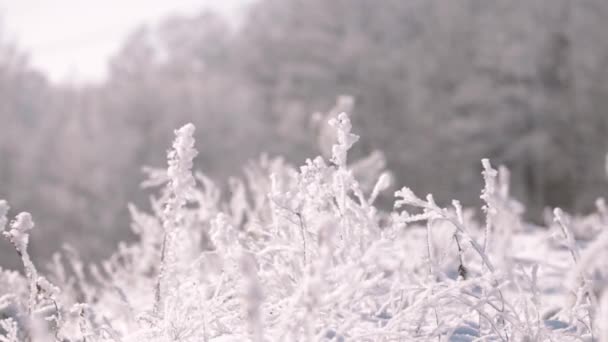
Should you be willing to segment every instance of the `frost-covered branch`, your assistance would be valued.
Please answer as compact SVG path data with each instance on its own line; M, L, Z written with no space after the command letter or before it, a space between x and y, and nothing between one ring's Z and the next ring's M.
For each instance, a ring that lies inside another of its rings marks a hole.
M162 287L168 272L168 268L172 267L174 248L173 244L176 231L182 223L183 217L182 209L190 198L194 195L195 179L192 172L193 160L198 153L194 147L195 141L193 137L195 126L190 123L175 131L176 138L173 144L173 149L168 154L168 166L167 173L169 181L168 185L169 193L169 197L165 205L164 214L162 219L163 223L164 234L161 249L161 255L158 278L155 290L155 311L158 313L162 308Z

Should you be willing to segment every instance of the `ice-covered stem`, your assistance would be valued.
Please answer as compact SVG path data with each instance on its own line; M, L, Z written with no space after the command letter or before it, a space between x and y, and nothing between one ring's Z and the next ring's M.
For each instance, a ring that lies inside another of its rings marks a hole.
M372 205L375 201L380 193L390 187L392 182L391 175L390 173L385 171L379 177L373 189L369 199L369 204Z
M554 220L560 228L563 235L567 249L568 249L575 264L577 264L579 259L579 252L574 239L570 230L562 209L558 208L554 208Z
M181 211L188 200L193 195L195 184L195 179L192 173L193 160L199 152L194 148L195 140L193 136L196 127L191 123L189 123L175 131L176 138L173 143L173 148L168 154L168 165L167 174L169 181L168 185L169 195L163 214L163 225L164 233L161 251L161 259L155 293L155 305L154 309L157 314L161 309L161 302L162 298L161 289L168 267L171 263L171 246L173 242L172 238L179 223L183 218Z
M563 235L566 247L570 253L574 263L576 275L576 285L571 284L572 287L578 287L583 290L583 296L585 296L591 306L588 308L589 322L591 327L593 324L593 308L597 308L597 299L593 291L591 280L585 275L584 264L580 262L581 259L579 250L576 245L576 242L569 227L569 224L561 208L554 208L554 220L559 226ZM594 251L597 247L593 246L603 245L605 241L603 237L599 237L592 246ZM576 293L578 289L571 288L571 291Z
M484 169L482 173L485 185L480 198L486 203L482 208L486 215L486 222L483 248L483 252L486 254L491 240L491 233L494 223L494 219L497 213L495 194L496 196L496 180L499 173L494 169L493 169L488 159L482 159L482 165Z
M464 264L463 259L463 250L456 230L453 236L455 241L457 245L459 262L458 273L462 278L462 279L466 279L467 275L467 269ZM458 223L464 226L464 219L462 207L461 203L457 200L453 200L452 203L456 213L456 219Z
M22 261L29 286L28 312L31 316L36 304L38 273L27 251L27 247L29 242L29 232L34 228L34 223L30 214L26 212L21 212L10 225L9 229L3 232L3 236L14 246ZM0 201L0 227L4 227L6 223L6 214L8 210L8 206L5 201Z

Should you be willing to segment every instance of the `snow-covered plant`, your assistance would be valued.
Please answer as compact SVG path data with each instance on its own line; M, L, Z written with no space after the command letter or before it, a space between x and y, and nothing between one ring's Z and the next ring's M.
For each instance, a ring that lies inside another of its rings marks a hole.
M8 230L3 232L4 237L13 245L21 258L24 266L25 274L29 283L29 298L27 307L30 314L34 309L36 305L37 289L37 283L38 273L27 252L27 248L29 241L29 233L35 225L29 213L24 212L19 214L11 224Z
M61 328L61 307L56 300L56 296L61 291L44 277L39 275L38 271L31 259L27 250L30 232L34 227L34 223L30 214L26 212L22 212L10 223L9 227L2 232L3 237L13 245L23 264L25 276L23 282L27 283L27 295L23 296L23 289L17 289L7 295L0 294L0 312L9 313L3 322L8 339L17 336L21 339L36 341L53 331L57 334ZM7 212L9 208L5 201L0 201L0 227L5 228ZM0 276L6 277L7 273L0 274ZM51 323L46 325L45 321ZM27 300L22 299L27 296ZM20 328L24 331L19 332Z
M520 219L524 209L509 193L509 175L505 167L494 169L488 160L482 160L484 220L477 222L471 210L456 200L446 207L429 195L420 198L407 186L396 192L395 210L388 212L373 205L380 194L389 189L392 181L388 171L367 163L348 163L348 153L357 139L347 113L336 113L329 124L335 131L330 158L311 158L298 168L265 156L245 167L243 178L230 178L225 192L201 172L191 170L196 156L193 124L178 128L166 169L147 168L148 179L141 186L162 188L152 199L150 213L129 205L136 241L120 243L112 257L90 266L82 262L75 248L67 246L52 259L46 276L34 266L27 253L29 234L36 232L30 214L21 213L9 224L7 203L0 200L0 228L24 261L24 275L0 269L0 341L102 341L125 342L206 341L554 341L606 340L608 259L607 206L599 199L597 213L577 220L556 209L556 223L548 229L531 226ZM375 177L370 187L362 184L358 170L368 166Z
M176 138L173 144L173 148L168 155L168 165L167 174L168 180L167 195L162 221L164 232L161 253L160 265L155 296L155 311L162 310L163 303L163 287L167 287L168 292L171 287L170 283L175 281L176 274L171 272L175 269L175 254L180 246L178 246L180 230L184 222L184 216L183 209L189 199L193 197L195 182L192 172L193 160L197 153L194 147L194 140L193 136L195 129L194 124L187 124L175 132Z

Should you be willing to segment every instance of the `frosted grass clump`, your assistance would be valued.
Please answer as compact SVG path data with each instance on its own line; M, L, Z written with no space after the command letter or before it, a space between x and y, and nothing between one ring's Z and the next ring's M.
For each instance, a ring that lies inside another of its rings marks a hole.
M531 227L520 219L524 208L510 196L508 171L501 167L494 169L488 159L482 162L484 222L477 222L471 208L463 208L458 200L442 207L431 194L421 198L407 186L396 192L394 210L388 213L374 206L375 199L392 186L389 172L371 164L375 178L368 194L347 162L349 151L357 140L347 113L338 114L330 123L335 132L331 158L315 157L296 169L279 160L265 157L246 166L244 178L229 180L229 196L203 174L192 170L196 153L193 124L178 128L166 169L148 169L144 186L162 187L158 196L152 198L150 214L129 205L136 242L119 244L113 256L97 264L84 265L73 247L55 255L47 272L39 272L27 256L28 239L34 225L30 214L20 213L7 229L8 204L0 200L0 229L23 259L25 275L0 270L0 342L35 341L191 342L259 341L606 341L608 266L605 204L598 199L598 212L584 223L595 227L585 230L586 245L577 239L582 220L572 220L562 210L555 210L556 223L548 229Z

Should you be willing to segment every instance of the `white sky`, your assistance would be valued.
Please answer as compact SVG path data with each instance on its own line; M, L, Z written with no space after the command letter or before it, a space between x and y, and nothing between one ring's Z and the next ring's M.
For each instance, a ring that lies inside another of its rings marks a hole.
M120 47L122 42L133 29L144 23L153 23L165 16L176 13L181 14L196 13L204 8L211 8L227 15L236 14L248 0L0 0L0 29L5 32L23 49L30 54L30 61L33 66L47 73L52 81L67 81L74 82L102 80L105 76L107 59Z

